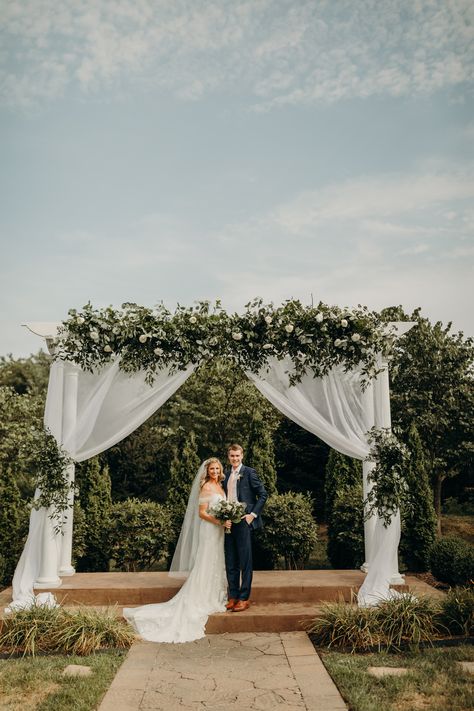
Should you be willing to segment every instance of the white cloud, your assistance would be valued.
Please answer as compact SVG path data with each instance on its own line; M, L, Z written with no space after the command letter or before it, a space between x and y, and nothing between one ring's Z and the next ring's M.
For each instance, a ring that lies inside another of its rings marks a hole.
M284 0L166 0L157 4L154 0L85 0L80 4L73 0L15 0L3 4L0 36L10 58L0 73L3 102L12 106L23 106L62 95L69 86L84 93L117 89L131 79L148 87L161 87L188 101L214 90L253 96L256 111L280 105L336 101L345 98L386 94L397 96L429 93L473 79L474 56L469 48L474 37L474 9L469 0L399 0L318 2L303 0L295 5Z

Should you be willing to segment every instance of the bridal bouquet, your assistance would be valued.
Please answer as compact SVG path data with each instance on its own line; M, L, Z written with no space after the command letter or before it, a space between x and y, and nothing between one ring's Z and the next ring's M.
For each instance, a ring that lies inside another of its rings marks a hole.
M209 513L218 520L224 522L229 520L233 523L239 523L246 512L246 505L240 502L230 502L223 499L209 509ZM226 528L224 533L229 534L231 530Z

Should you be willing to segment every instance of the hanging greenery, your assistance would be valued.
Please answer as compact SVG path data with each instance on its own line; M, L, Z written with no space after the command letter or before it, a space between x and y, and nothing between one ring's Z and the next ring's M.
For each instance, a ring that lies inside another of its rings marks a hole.
M382 428L378 429L374 427L369 432L369 442L371 449L366 460L375 462L375 466L368 475L368 482L373 484L365 500L366 511L365 518L367 519L375 513L383 520L383 524L386 528L390 524L392 517L403 504L408 511L412 503L409 498L409 489L407 479L409 468L410 453L408 449L389 428Z
M282 358L289 356L294 364L290 382L297 382L308 370L315 376L322 376L335 366L341 365L347 370L361 364L363 379L373 377L378 371L378 353L387 353L392 341L391 334L387 334L387 326L377 313L360 306L353 310L322 304L306 307L296 300L290 300L278 307L256 299L246 305L244 314L228 314L217 301L213 308L207 300L190 307L178 306L173 314L162 303L153 309L125 302L119 310L111 307L96 309L89 303L79 311L72 309L60 332L55 357L75 362L84 369L91 371L120 355L120 369L129 372L145 371L148 382L152 382L157 370L168 367L174 370L183 370L191 363L198 365L216 357L229 359L242 368L255 373L267 366L271 357Z
M56 534L61 531L64 521L64 515L70 507L69 494L74 484L68 481L66 470L67 466L72 463L72 460L61 447L59 447L55 438L48 430L37 430L34 443L31 450L30 457L31 467L35 474L35 480L37 492L32 504L35 509L46 508L52 508L49 516L53 522Z

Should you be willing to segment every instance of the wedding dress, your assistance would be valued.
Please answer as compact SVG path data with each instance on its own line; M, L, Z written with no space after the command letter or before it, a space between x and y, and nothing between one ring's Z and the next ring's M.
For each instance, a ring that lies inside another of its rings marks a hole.
M225 611L225 604L227 600L227 585L225 571L224 548L224 528L203 519L199 519L197 547L193 566L186 581L176 595L167 602L147 605L136 608L124 608L123 615L143 638L150 641L179 643L192 641L205 636L205 625L210 614ZM224 498L220 493L214 493L209 496L199 497L199 504L208 503L208 509Z

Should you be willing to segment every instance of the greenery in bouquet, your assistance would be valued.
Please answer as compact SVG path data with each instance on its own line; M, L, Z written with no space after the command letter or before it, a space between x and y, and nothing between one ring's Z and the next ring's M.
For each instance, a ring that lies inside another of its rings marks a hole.
M232 502L224 500L220 500L217 504L210 508L209 513L217 519L222 522L230 521L235 524L241 521L246 512L245 504L238 502ZM230 533L230 529L225 529L225 533Z

